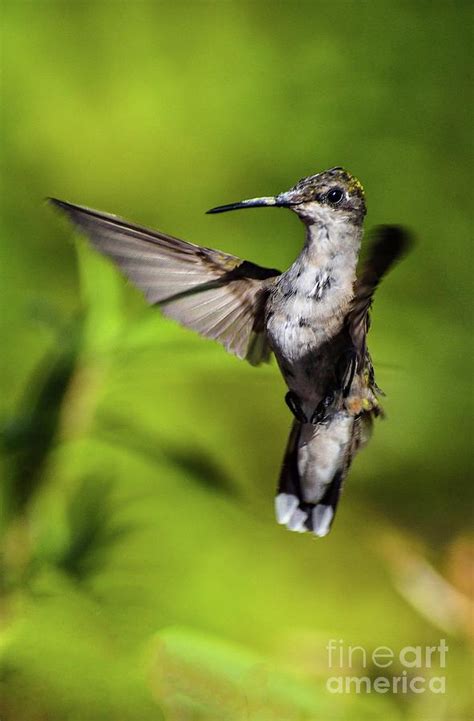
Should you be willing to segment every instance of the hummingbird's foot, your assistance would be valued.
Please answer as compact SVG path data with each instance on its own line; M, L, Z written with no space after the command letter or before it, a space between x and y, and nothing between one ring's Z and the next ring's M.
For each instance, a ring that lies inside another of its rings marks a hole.
M297 395L292 391L288 391L285 397L285 401L287 405L295 417L298 422L303 423L307 423L308 421L306 416L304 412L301 407L300 401Z
M350 350L340 358L338 365L338 379L343 398L347 398L349 396L356 369L357 361L356 351Z
M324 422L328 419L328 408L334 403L335 397L335 393L330 393L322 399L316 408L310 419L310 423L314 425L320 424Z

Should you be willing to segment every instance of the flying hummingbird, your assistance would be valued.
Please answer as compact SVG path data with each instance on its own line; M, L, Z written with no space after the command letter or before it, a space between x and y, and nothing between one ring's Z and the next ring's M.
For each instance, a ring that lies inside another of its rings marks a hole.
M366 208L363 187L355 177L339 166L303 179L287 191L275 196L255 198L213 208L208 213L264 206L291 208L306 225L304 248L289 269L283 273L125 221L119 217L55 199L51 199L90 240L96 249L113 260L152 305L159 305L164 314L222 344L230 352L254 365L268 361L273 352L288 389L285 399L294 417L281 472L275 503L277 522L296 532L309 531L320 537L329 533L347 471L355 454L369 438L373 417L381 414L373 367L366 343L372 297L381 278L408 247L408 233L396 225L376 228L365 265L359 277L355 276Z

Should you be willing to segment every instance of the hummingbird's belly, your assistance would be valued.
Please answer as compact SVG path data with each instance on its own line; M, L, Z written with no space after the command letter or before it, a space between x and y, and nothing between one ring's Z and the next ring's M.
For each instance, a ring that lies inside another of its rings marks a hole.
M326 395L335 382L335 365L338 352L333 344L342 324L324 323L300 313L283 313L273 313L267 321L267 334L281 371L289 389L297 394L304 410L312 413L315 407Z

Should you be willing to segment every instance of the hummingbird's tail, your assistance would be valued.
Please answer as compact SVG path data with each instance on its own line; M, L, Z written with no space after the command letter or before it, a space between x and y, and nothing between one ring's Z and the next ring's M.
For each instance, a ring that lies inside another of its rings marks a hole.
M368 413L356 418L344 410L333 416L327 423L315 425L294 421L284 457L275 504L277 521L290 530L300 532L309 531L320 537L327 535L333 522L343 483L353 457L361 444L363 427L369 426L371 420Z

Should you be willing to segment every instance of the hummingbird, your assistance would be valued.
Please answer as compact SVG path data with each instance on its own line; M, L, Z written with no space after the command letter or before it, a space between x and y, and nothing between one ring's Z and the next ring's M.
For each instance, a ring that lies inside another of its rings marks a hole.
M288 389L284 400L294 417L274 501L277 522L292 531L312 533L323 538L331 529L344 481L354 457L371 436L373 418L381 415L380 394L366 341L373 295L382 277L408 247L409 233L399 226L379 226L373 232L366 262L358 276L356 271L366 212L365 194L360 181L340 166L304 178L279 195L253 198L209 209L208 214L259 207L287 208L296 213L305 226L305 241L299 256L285 272L269 268L129 222L116 216L53 198L49 202L63 211L99 252L110 258L130 281L142 291L149 304L159 306L165 315L222 344L229 352L255 366L268 361L273 353Z

